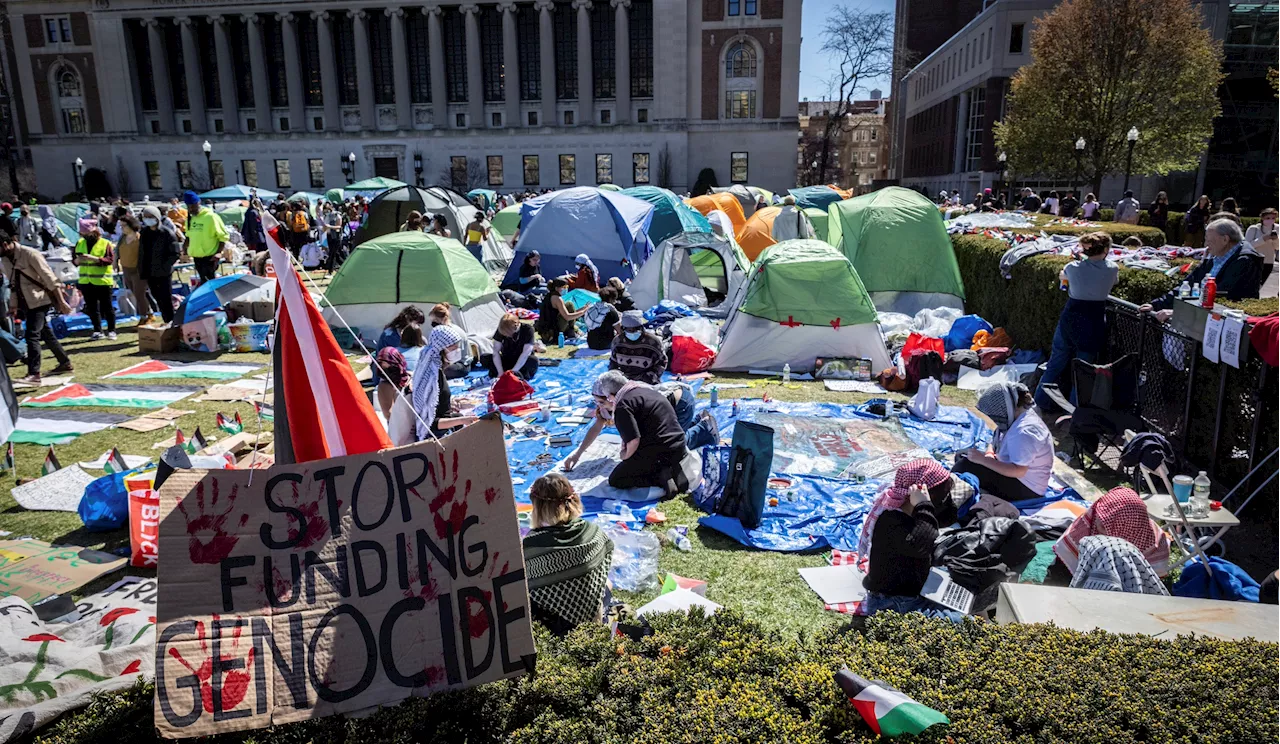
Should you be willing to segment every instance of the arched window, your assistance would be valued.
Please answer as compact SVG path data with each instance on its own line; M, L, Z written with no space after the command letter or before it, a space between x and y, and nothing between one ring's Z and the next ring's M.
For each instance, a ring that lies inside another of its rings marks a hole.
M737 42L729 48L725 56L726 72L726 78L752 78L756 77L757 62L755 48L745 42Z
M87 134L87 123L84 112L83 91L80 75L71 67L64 64L55 70L53 74L54 91L57 102L64 134Z
M62 68L57 77L59 97L78 97L82 96L79 76L72 70L68 68Z

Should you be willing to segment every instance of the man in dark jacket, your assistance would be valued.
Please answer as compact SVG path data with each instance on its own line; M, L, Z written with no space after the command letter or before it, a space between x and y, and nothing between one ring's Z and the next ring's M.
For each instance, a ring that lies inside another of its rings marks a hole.
M139 276L146 280L151 294L158 304L164 322L171 323L174 319L173 295L171 286L173 267L179 257L181 244L174 233L162 225L160 211L154 207L148 207L143 210L143 228L140 235L138 268Z
M1239 225L1228 219L1218 219L1208 224L1205 229L1206 257L1186 276L1186 281L1193 285L1201 283L1210 276L1214 277L1216 284L1216 298L1234 300L1258 298L1263 274L1263 257L1245 241ZM1171 291L1165 296L1139 308L1144 311L1156 311L1156 316L1163 321L1172 316L1172 307L1177 298L1176 291Z
M1060 200L1058 213L1061 218L1074 218L1076 212L1079 207L1079 202L1073 193L1067 193L1067 195Z
M1028 212L1038 212L1042 204L1042 200L1029 188L1024 188L1023 193L1023 198L1020 210Z

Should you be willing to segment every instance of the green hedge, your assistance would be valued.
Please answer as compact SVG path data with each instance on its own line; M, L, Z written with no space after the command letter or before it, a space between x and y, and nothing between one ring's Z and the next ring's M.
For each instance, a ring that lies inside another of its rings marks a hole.
M1170 211L1168 215L1168 225L1165 231L1168 239L1168 244L1177 245L1187 245L1184 223L1185 212L1178 212ZM1099 210L1098 219L1104 221L1109 222L1114 219L1114 209L1104 209ZM1148 210L1139 210L1139 217L1138 224L1142 226L1151 226ZM1261 218L1255 217L1241 217L1242 226L1246 229L1250 226L1259 222Z
M209 737L206 742L290 743L447 741L474 744L549 744L710 742L775 744L867 744L878 740L835 686L832 674L843 664L868 678L884 680L951 718L950 726L934 726L913 742L1060 742L1121 744L1131 742L1260 742L1277 740L1277 645L1272 643L1191 638L1164 639L1069 631L1048 625L996 625L971 621L958 625L888 612L869 621L865 633L835 628L810 639L782 638L728 610L711 617L666 615L655 619L657 633L637 643L610 638L604 627L583 628L560 640L539 631L537 676L402 703L361 720L331 717L244 734ZM139 685L126 692L99 697L87 710L70 715L35 739L48 744L159 741L152 727L151 686Z

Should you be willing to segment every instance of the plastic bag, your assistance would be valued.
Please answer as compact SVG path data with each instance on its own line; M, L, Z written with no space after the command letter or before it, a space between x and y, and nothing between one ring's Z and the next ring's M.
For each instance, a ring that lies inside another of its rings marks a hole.
M610 578L613 588L628 591L642 591L659 587L658 574L658 558L660 550L660 544L657 536L650 532L628 530L618 527L606 528L614 546L610 571Z
M78 515L89 532L109 531L121 528L128 522L130 513L125 480L126 476L132 475L132 471L124 473L114 473L99 478L93 481L86 487L77 510Z
M673 374L691 374L708 369L715 359L716 353L714 349L707 346L692 336L673 336L672 341L672 356L670 370Z
M918 390L908 403L908 410L916 417L925 420L931 420L937 415L941 383L935 378L930 377L920 380Z
M963 311L956 308L946 307L921 309L913 318L912 330L923 335L938 338L947 336L952 326L958 318L963 315ZM946 353L940 350L939 354Z
M974 335L979 331L991 332L993 328L987 321L976 315L968 315L957 320L944 340L947 353L959 349L969 349L973 342Z
M705 318L698 316L692 316L675 319L671 324L670 328L672 336L686 336L694 338L714 351L718 349L718 333L716 327Z

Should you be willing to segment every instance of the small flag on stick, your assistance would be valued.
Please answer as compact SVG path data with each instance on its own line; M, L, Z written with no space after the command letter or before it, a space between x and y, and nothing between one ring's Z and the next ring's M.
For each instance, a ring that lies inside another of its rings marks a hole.
M42 476L51 474L61 469L61 465L55 453L52 445L50 445L42 468Z
M941 713L919 703L883 682L863 678L843 667L834 677L850 702L876 734L886 737L893 737L905 734L918 735L934 724L950 724L949 719Z
M205 438L199 426L188 440L181 446L190 454L194 454L204 449L208 446Z
M109 474L122 473L129 469L124 457L117 448L112 447L104 464L104 471Z
M219 411L216 417L216 422L219 429L227 434L234 435L243 432L243 424L237 411L232 419Z

